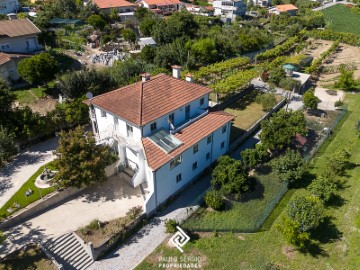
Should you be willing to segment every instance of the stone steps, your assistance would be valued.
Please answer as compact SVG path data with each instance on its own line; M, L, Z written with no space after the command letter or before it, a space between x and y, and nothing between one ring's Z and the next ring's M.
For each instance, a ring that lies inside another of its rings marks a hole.
M72 233L68 233L59 237L51 239L44 244L44 248L55 258L58 263L62 264L65 270L84 270L92 264L93 260L90 254L86 250L80 239Z

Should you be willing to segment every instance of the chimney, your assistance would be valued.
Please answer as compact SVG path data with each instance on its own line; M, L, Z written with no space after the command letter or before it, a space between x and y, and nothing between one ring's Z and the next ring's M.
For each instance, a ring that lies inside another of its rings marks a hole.
M180 74L181 66L176 65L172 65L174 66L171 66L173 70L173 77L179 79L180 79Z
M146 82L146 81L150 80L150 74L148 73L144 73L139 75L142 77L142 82Z
M193 83L193 75L188 73L187 75L186 73L186 81L191 83L192 81Z

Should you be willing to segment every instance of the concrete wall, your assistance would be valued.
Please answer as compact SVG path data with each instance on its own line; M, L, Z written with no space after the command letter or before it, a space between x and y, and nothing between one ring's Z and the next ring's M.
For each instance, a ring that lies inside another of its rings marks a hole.
M18 9L19 5L19 4L17 0L0 0L0 14L4 14L13 13Z
M69 188L59 192L55 192L45 196L43 200L39 200L29 205L23 209L19 211L9 218L0 224L0 229L5 229L23 222L34 216L42 213L46 209L59 204L67 199L80 193L84 189Z
M37 40L37 36L33 34L34 35L28 35L19 37L5 38L0 38L0 45L3 44L10 44L10 48L8 49L2 50L0 47L0 51L4 52L23 53L28 53L41 50L43 46L39 45L39 44ZM26 39L35 39L35 47L31 48L30 51L27 47Z

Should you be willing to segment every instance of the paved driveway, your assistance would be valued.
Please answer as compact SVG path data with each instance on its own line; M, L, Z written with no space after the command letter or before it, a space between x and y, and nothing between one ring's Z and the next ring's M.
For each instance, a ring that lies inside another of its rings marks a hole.
M0 254L3 254L30 241L40 240L45 241L46 239L61 235L68 232L77 230L79 228L89 224L92 220L97 219L101 221L106 221L125 216L127 211L134 206L143 205L144 200L139 187L134 189L127 183L123 180L127 177L123 174L111 176L107 182L103 184L84 191L79 195L46 212L31 219L18 226L10 229L4 233L12 236L0 250Z
M16 192L29 178L32 175L43 165L53 160L54 158L51 151L55 150L58 144L58 138L54 138L33 146L23 151L15 157L15 158L4 170L0 171L0 207L2 207Z

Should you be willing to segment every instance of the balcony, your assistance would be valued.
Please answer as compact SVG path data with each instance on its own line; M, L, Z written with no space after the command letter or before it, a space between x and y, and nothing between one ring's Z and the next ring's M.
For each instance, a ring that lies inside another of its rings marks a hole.
M199 119L200 119L209 113L209 111L207 110L202 113L198 114L196 114L192 117L189 119L188 119L176 126L175 127L174 129L170 130L170 134L174 134L178 132L191 124Z

